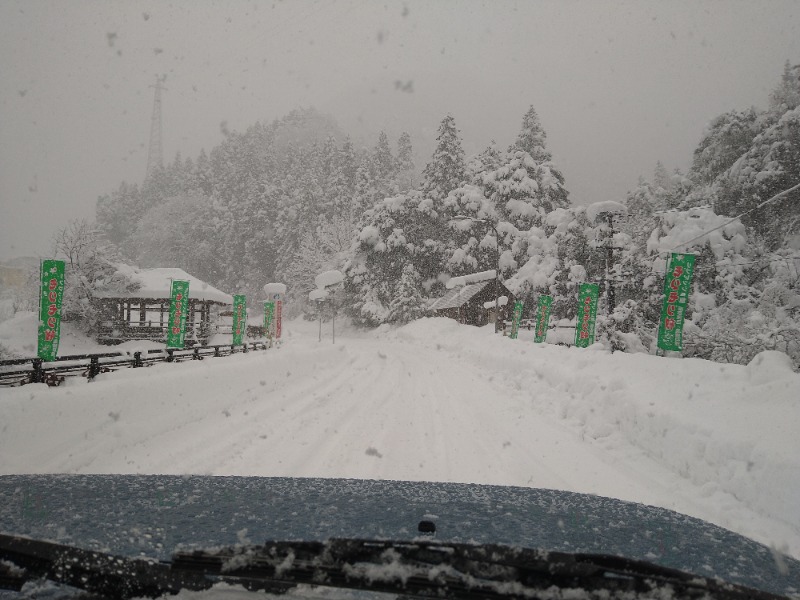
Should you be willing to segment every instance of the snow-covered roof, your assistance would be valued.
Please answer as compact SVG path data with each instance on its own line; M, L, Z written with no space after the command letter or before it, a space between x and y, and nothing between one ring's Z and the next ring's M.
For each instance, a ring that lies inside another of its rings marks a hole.
M268 298L273 296L273 295L277 294L282 296L286 294L287 286L282 283L268 283L263 286L263 289Z
M133 281L139 284L139 289L133 292L125 293L124 298L141 298L168 299L171 295L171 280L189 281L189 298L204 301L209 301L232 305L233 299L231 295L225 293L178 268L163 268L141 269L127 265L118 265L118 271L127 276ZM107 293L98 293L97 297L117 297L116 295Z
M445 295L435 300L430 306L430 310L440 310L460 307L485 288L491 282L487 281L457 287L448 291Z
M319 289L336 285L342 282L344 278L342 273L337 270L330 270L315 276L315 283Z
M495 279L495 270L489 270L485 271L452 278L444 285L448 289L452 289L456 287Z

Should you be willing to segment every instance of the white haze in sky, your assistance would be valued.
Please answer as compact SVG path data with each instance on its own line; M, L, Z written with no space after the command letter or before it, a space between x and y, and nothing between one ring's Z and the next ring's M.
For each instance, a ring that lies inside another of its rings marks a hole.
M178 152L193 157L221 141L223 128L241 131L258 120L271 121L298 107L313 106L332 115L359 145L374 146L379 131L385 128L393 144L402 130L410 131L420 169L431 155L439 122L450 111L461 131L467 155L481 151L493 138L502 149L514 139L527 106L535 105L548 136L548 145L564 174L574 204L623 199L641 174L649 178L658 159L670 170L689 167L692 152L709 120L723 111L765 105L770 91L778 81L785 61L800 62L800 1L761 1L628 2L592 0L537 2L314 0L247 2L220 1L0 0L0 259L48 253L52 233L71 218L92 217L97 196L113 191L123 180L140 183L145 173L155 75L167 74L163 105L163 150L167 162Z

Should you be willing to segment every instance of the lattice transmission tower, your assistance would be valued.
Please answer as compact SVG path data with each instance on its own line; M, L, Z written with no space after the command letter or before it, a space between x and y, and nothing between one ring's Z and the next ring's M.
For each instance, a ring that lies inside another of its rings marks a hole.
M150 137L146 175L145 180L149 179L155 169L163 167L162 128L161 103L161 92L168 88L163 87L163 83L166 79L166 75L157 76L155 85L148 86L155 89L154 96L154 102L151 123Z

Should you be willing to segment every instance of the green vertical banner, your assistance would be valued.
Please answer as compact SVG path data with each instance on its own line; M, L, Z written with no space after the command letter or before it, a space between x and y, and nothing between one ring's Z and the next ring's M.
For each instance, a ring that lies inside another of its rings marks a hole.
M519 326L523 310L523 303L524 302L520 301L515 302L512 323L510 338L513 339L517 339L518 334Z
M695 254L677 254L673 253L667 267L664 288L664 299L658 333L658 347L666 351L681 351L683 347L683 341L682 332L686 309L690 293L695 261Z
M241 345L243 336L246 331L246 299L245 295L233 295L233 324L232 328L233 338L232 345Z
M37 355L44 361L52 361L57 358L60 336L60 326L65 280L65 261L53 260L42 260L40 267L40 280L39 307L40 313L38 331L38 342Z
M275 320L274 318L275 308L275 301L267 301L264 305L265 309L265 313L264 324L265 332L268 337L273 337L273 328Z
M536 314L536 325L534 342L539 343L544 343L546 340L549 323L549 319L552 301L552 297L547 295L539 295L538 304Z
M597 284L583 283L580 287L576 320L575 346L585 348L593 344L595 336L595 328L599 294L599 287Z
M180 349L184 348L189 298L189 281L173 280L171 288L171 298L167 337L167 348L173 348Z

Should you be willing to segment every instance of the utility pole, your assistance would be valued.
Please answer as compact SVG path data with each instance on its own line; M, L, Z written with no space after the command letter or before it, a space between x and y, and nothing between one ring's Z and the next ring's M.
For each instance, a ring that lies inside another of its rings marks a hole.
M599 250L605 250L604 296L606 303L607 313L609 316L613 314L616 304L614 284L614 280L612 276L612 271L615 267L613 250L622 250L622 247L617 247L613 245L615 231L613 221L614 213L611 211L604 211L600 214L605 221L607 226L603 229L601 234L604 242L595 247Z
M157 75L155 85L148 86L155 89L154 96L154 102L152 115L147 166L145 180L149 179L155 170L163 167L162 128L161 103L161 92L167 90L162 84L166 79L166 75L160 76Z
M607 221L610 231L610 236L609 243L606 247L605 269L606 291L606 296L607 312L609 316L615 311L615 292L610 275L610 270L613 265L613 250L616 249L612 246L614 233L613 224L613 214L610 212L606 214Z

